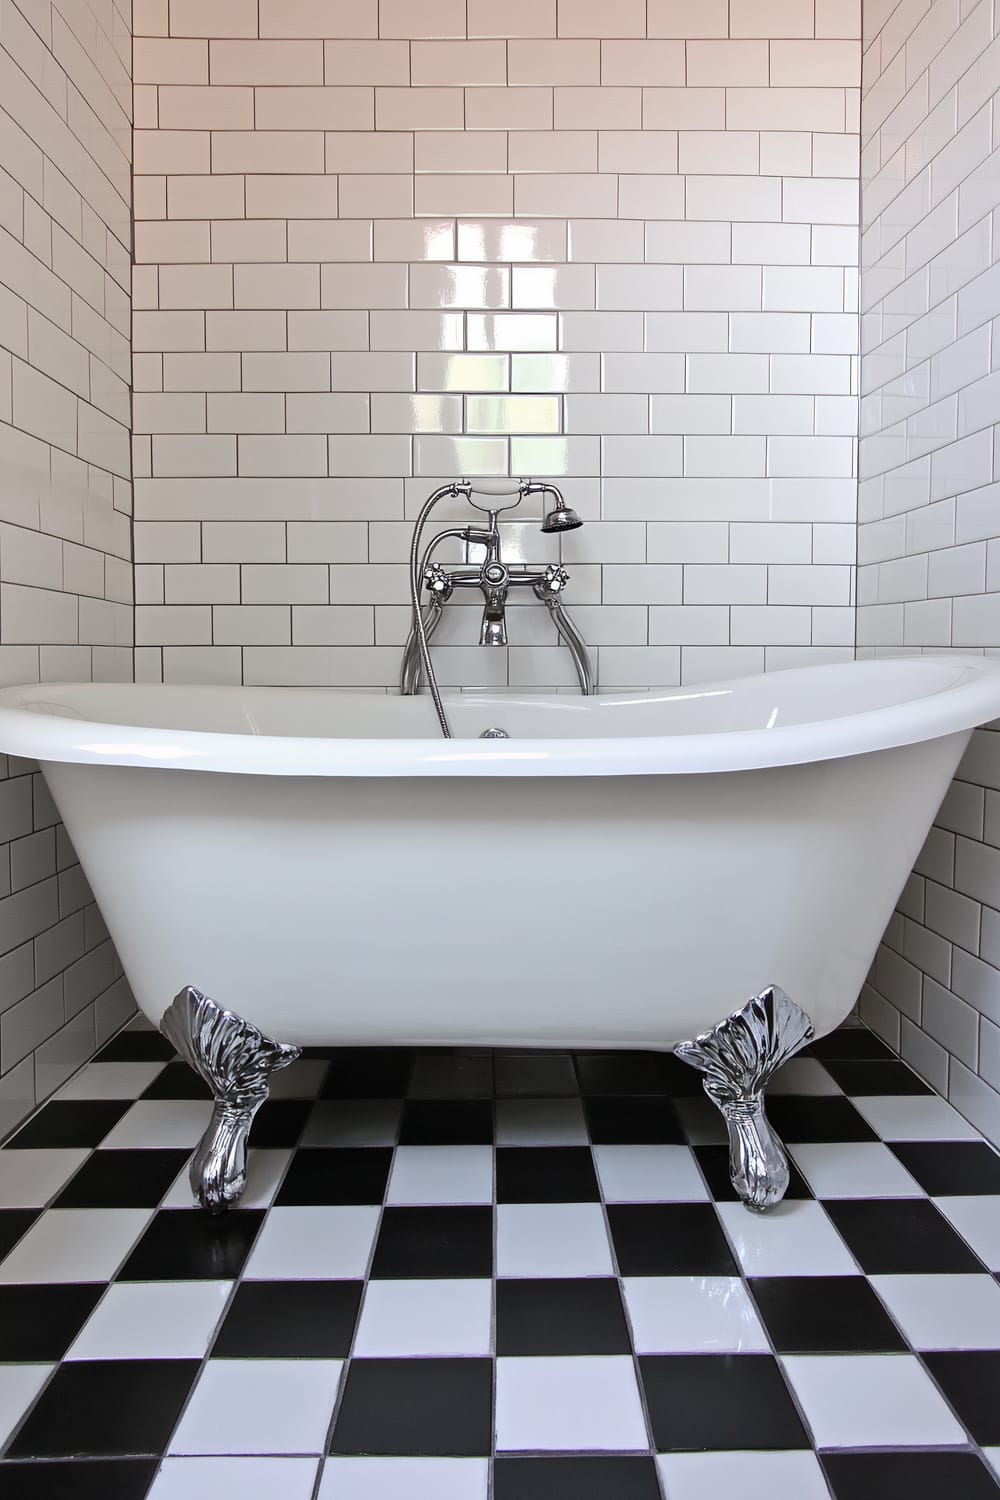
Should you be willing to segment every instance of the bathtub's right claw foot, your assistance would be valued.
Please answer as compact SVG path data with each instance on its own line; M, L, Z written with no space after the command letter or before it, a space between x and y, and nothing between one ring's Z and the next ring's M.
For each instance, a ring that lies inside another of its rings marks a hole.
M300 1048L275 1042L233 1012L223 1009L199 990L188 986L176 996L161 1019L160 1030L188 1063L210 1087L215 1102L211 1121L195 1152L190 1169L191 1188L202 1207L216 1214L236 1203L246 1187L247 1139L255 1114L267 1098L270 1074L298 1058Z
M807 1014L776 985L756 996L740 1011L733 1013L714 1028L674 1048L676 1056L704 1073L703 1088L724 1116L729 1136L731 1180L746 1208L762 1213L782 1200L789 1183L789 1167L784 1148L766 1116L762 1090L776 1069L810 1040L815 1031Z

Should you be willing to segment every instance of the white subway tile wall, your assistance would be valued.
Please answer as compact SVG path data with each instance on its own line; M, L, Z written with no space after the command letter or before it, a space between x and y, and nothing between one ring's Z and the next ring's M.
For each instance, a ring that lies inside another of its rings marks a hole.
M131 42L128 6L112 0L5 0L0 7L0 682L130 679L132 672L132 586L130 458L130 272ZM36 766L0 756L0 1134L64 1081L129 1015L133 1006L116 955Z
M643 687L853 655L857 424L857 201L860 26L855 7L836 8L760 0L638 0L487 4L473 0L359 0L346 5L216 6L166 0L136 6L135 273L136 674L143 680L219 680L392 688L405 628L407 535L419 502L439 480L465 474L528 474L557 481L588 524L560 541L517 519L509 544L524 561L562 557L604 688ZM457 610L437 654L443 679L457 686L572 687L573 677L546 619L518 608L508 652L475 650L474 610Z
M995 88L1000 17L986 0L958 5L946 0L917 4L866 0L862 119L862 376L858 556L858 646L861 657L953 649L1000 656L1000 491L996 440L1000 378L994 322L1000 312L1000 252L996 217L1000 202L1000 125ZM1000 724L976 734L887 933L861 1006L863 1016L993 1141L1000 1138Z

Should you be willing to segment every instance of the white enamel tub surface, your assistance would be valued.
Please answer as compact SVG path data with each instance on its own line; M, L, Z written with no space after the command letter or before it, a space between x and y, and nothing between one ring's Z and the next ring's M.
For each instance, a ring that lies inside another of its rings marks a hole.
M714 1024L772 983L783 987L825 1033L850 1012L891 912L975 725L1000 717L1000 667L983 659L945 656L827 666L631 697L455 698L448 704L456 739L437 738L430 701L318 690L130 685L34 685L0 692L0 751L38 759L97 898L141 1008L155 1024L177 991L192 984L283 1042L302 1044L439 1044L668 1048ZM478 740L494 724L510 732L510 740Z

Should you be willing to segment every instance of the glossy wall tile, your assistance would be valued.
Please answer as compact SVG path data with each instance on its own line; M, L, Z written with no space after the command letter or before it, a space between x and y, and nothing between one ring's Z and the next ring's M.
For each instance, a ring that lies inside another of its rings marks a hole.
M5 4L0 12L0 682L118 680L132 676L132 592L130 422L131 9L108 0L44 0L39 4ZM75 1071L128 1015L133 1006L116 957L64 829L34 765L3 756L0 760L0 1130L6 1130Z
M149 681L193 678L391 687L406 600L406 527L420 498L443 476L511 473L556 478L588 524L561 543L604 687L641 686L846 657L852 650L856 411L857 127L861 26L852 9L816 19L814 5L626 3L615 8L574 0L491 10L450 0L366 0L349 8L306 5L205 9L178 1L136 4L135 423L138 675ZM509 654L459 650L453 685L567 686L546 633L517 612ZM529 562L549 558L549 542L519 523L517 550ZM686 550L693 524L713 533L711 556ZM452 646L474 647L472 615L462 611ZM224 560L209 538L228 526ZM751 557L742 534L756 527Z
M861 421L858 556L858 642L861 655L950 650L997 653L1000 642L1000 589L996 433L997 210L1000 202L996 93L997 21L984 3L956 7L936 0L926 9L875 3L866 6L862 120ZM977 731L878 954L863 1009L870 1023L992 1140L1000 1140L1000 834L996 804L1000 782L1000 732L992 725Z

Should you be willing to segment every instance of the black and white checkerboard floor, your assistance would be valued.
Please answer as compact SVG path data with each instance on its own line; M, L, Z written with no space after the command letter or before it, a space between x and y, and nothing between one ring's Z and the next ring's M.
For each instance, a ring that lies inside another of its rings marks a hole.
M156 1034L135 1025L121 1034L0 1150L0 1492L6 1500L218 1500L542 1500L940 1500L1000 1500L1000 1155L862 1027L842 1029L787 1066L771 1093L770 1113L795 1158L789 1199L768 1217L749 1215L731 1194L719 1119L689 1068L657 1054L313 1053L280 1075L256 1125L250 1187L241 1208L215 1220L191 1207L185 1162L208 1117L203 1088Z

